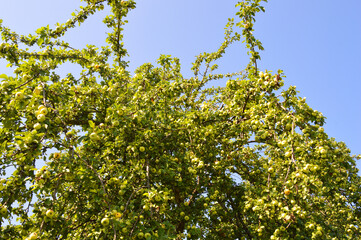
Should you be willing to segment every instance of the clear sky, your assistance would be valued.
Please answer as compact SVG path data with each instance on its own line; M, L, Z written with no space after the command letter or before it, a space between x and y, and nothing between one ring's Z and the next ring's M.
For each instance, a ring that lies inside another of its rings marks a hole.
M287 77L286 86L294 84L311 107L323 113L327 118L325 129L329 136L346 143L354 154L361 154L361 13L361 0L338 1L334 0L304 0L300 1L280 0L271 0L265 5L267 13L258 13L255 35L261 40L265 49L261 56L260 68L276 71L282 69ZM129 24L125 26L125 45L129 53L130 71L146 62L154 63L161 53L180 58L185 76L191 76L190 67L195 55L205 51L214 51L222 43L225 24L229 17L234 17L236 0L138 0L136 9L128 15ZM83 3L76 0L37 0L33 1L23 0L2 1L0 12L0 18L4 20L3 24L22 34L33 33L37 28L49 24L51 28L57 22L65 22L74 10ZM106 11L89 18L83 26L69 32L66 38L74 47L82 47L87 44L102 45L106 36L106 29L100 20L106 15ZM232 72L242 70L248 61L244 46L240 42L229 49L225 57L220 63L220 67L223 72ZM5 68L5 63L0 60L0 72L10 74L10 70ZM217 85L224 85L226 82L213 82ZM357 166L361 168L360 161Z

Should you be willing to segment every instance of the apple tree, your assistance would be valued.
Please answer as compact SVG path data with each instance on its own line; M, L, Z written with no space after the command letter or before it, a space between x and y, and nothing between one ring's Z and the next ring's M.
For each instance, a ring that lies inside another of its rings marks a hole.
M1 74L0 109L0 239L7 239L264 239L360 239L361 199L361 183L355 163L358 158L351 155L345 144L330 137L324 132L325 117L319 112L312 109L298 94L295 87L283 88L285 76L281 70L274 72L257 68L262 44L253 34L256 13L264 10L261 0L245 0L238 3L237 20L229 19L223 42L215 52L198 54L191 69L194 74L190 79L183 77L179 59L161 54L156 64L145 63L132 74L124 57L128 54L122 42L125 17L137 4L132 0L86 0L83 7L64 23L59 23L53 28L43 27L28 35L20 35L1 24L0 57L6 60L14 72L12 76ZM103 21L109 30L105 45L100 47L89 45L82 49L76 49L63 39L68 30L82 24L89 16L105 8L111 12ZM228 46L242 39L249 51L249 64L241 71L229 74L220 74L216 63L224 54ZM61 78L58 67L65 63L77 64L82 70L78 77L72 72ZM226 87L212 87L212 81L227 80Z

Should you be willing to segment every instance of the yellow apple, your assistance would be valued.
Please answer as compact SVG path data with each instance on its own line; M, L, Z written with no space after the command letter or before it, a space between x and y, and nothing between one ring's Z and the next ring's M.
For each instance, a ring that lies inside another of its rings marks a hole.
M288 195L292 192L288 189L285 189L284 192L285 195Z

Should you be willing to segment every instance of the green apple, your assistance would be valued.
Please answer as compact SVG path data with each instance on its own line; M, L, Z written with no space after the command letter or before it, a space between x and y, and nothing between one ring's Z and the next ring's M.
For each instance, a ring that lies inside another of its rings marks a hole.
M55 214L53 210L49 209L48 211L47 209L46 215L47 217L52 218L53 218Z
M39 113L42 114L46 115L48 112L47 108L45 107L41 108L39 111Z
M142 152L146 151L144 150L146 149L142 146L138 149Z
M92 133L91 133L89 137L91 137L89 138L95 141L101 140L99 139L101 138L97 135L98 134L94 132Z
M109 225L109 218L103 218L101 221L101 223L104 227Z
M144 238L144 233L143 232L139 232L138 234L138 238Z
M29 240L34 240L38 238L38 234L35 232L31 233L29 236Z
M43 122L46 118L44 114L41 114L37 115L37 117L38 121Z
M9 84L7 81L3 81L2 84L3 87L5 88L10 85Z
M30 75L26 74L23 75L23 80L26 81L30 79L32 77Z
M43 170L42 169L38 169L35 174L36 177L40 177L43 173Z
M34 124L33 128L34 126L34 129L38 130L41 129L41 124L39 123L35 123L37 124Z
M42 89L42 88L38 86L39 87L36 87L33 91L33 92L35 95L39 95L41 93Z
M145 233L144 237L145 235L145 238L147 238L151 237L151 234L149 233Z
M23 99L24 95L23 92L17 92L15 95L15 99L19 99L17 100Z
M6 206L2 206L0 209L0 215L4 216L7 212L7 207Z

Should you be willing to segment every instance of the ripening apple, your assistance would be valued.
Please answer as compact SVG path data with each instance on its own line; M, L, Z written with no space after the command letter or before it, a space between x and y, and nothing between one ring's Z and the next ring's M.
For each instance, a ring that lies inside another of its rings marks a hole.
M109 218L103 218L101 221L101 223L104 227L109 225Z
M284 192L285 195L288 195L292 192L288 189L285 189Z
M53 210L49 209L48 211L47 209L46 215L47 217L52 218L53 218L55 214Z
M60 154L61 153L57 152L56 153L55 152L53 156L54 158L55 159L59 159L60 158Z

